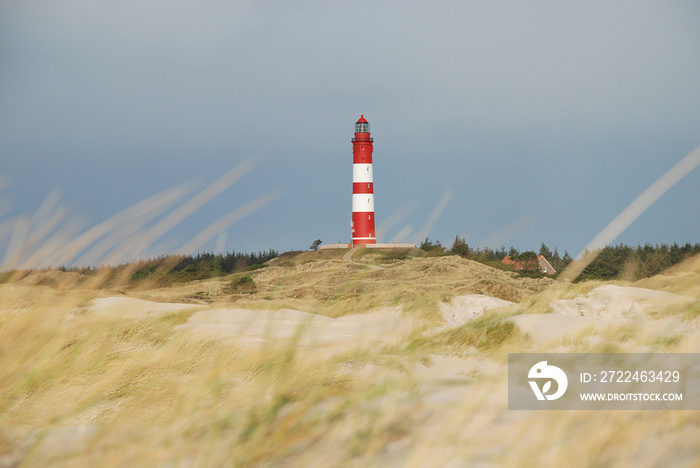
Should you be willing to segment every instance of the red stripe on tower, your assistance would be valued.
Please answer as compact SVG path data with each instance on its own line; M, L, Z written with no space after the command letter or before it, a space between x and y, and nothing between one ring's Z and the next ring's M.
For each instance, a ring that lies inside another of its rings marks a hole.
M352 140L353 146L353 186L352 209L352 244L376 244L376 237L374 215L373 170L372 162L373 140L370 136L369 122L362 115L355 125L355 136Z

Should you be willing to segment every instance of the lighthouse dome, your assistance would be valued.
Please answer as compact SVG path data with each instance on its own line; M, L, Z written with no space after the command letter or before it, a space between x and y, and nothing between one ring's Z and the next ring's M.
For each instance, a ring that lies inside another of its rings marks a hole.
M369 133L370 131L369 123L364 117L364 115L361 115L360 119L356 122L355 127L355 133Z

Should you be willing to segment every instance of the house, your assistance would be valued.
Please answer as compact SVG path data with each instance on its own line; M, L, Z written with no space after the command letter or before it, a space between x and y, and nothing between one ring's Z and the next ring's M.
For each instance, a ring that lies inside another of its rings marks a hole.
M546 274L551 275L555 274L557 272L543 255L537 255L537 266L535 266L534 262L529 262L526 260L519 260L515 261L510 258L510 256L506 256L502 261L503 264L508 265L514 265L514 270L533 270L539 268L539 270Z

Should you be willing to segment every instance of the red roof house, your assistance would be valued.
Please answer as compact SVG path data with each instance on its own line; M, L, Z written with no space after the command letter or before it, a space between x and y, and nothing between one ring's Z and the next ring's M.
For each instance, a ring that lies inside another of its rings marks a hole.
M506 265L514 265L514 270L533 270L539 268L544 274L552 275L556 273L556 271L543 255L537 255L537 266L533 263L528 262L519 260L517 261L512 260L509 255L503 258L502 263Z

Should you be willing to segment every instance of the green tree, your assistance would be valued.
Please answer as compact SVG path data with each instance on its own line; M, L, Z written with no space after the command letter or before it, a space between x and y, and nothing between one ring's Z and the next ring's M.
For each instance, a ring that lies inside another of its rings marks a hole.
M562 268L562 269L567 267L573 260L573 259L570 255L566 249L565 252L561 260Z
M539 255L543 255L546 259L551 261L554 257L553 252L546 246L544 242L542 242L541 245L539 252Z
M322 240L318 239L311 244L310 249L313 250L318 250L318 249L322 242Z
M547 259L557 272L562 273L568 265L572 261L571 257L566 249L564 256L560 256L559 252L557 247L555 247L552 253L551 258L544 254Z
M607 246L599 251L597 256L584 270L577 280L588 279L610 279L618 277L623 270L633 249L623 244L615 246Z
M442 246L440 241L436 240L435 242L431 241L427 236L424 241L420 244L419 248L425 251L434 255L437 254L444 254L446 249L446 248Z
M465 239L457 235L450 250L450 253L464 257L471 257L473 251L469 246Z

